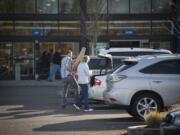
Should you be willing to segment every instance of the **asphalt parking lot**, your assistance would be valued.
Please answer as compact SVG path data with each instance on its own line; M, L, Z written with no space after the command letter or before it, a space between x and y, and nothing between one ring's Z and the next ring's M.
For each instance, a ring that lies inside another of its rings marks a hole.
M95 110L92 112L76 111L72 106L73 101L70 97L68 105L66 109L61 109L60 102L60 98L57 94L61 87L35 86L23 86L9 87L0 87L0 135L118 135L126 130L128 126L142 124L142 122L128 115L125 110L120 110L116 107L110 107L104 104L91 103L91 107Z

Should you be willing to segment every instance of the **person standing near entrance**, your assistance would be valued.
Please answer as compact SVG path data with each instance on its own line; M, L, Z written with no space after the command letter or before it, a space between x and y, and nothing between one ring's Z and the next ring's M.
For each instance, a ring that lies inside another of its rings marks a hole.
M66 108L67 101L67 97L70 86L73 86L73 89L75 89L75 95L79 94L79 87L74 77L73 68L72 52L73 51L68 51L67 55L62 59L61 66L61 78L62 76L64 86L62 98L62 108Z
M39 62L40 63L39 70L38 74L39 73L37 76L37 80L40 80L41 78L42 77L46 75L47 75L48 71L49 73L49 68L50 64L48 52L47 51L43 51L43 52L40 57Z
M89 69L88 63L90 59L89 56L85 55L81 61L81 62L78 66L77 71L78 79L78 83L81 88L81 95L78 97L77 98L76 103L72 105L78 110L80 110L80 108L82 105L83 102L84 106L84 111L92 111L94 110L89 107L88 94L89 84L90 76L92 75L92 71L90 70Z
M50 66L50 71L48 79L48 81L53 81L57 72L58 71L60 75L61 78L61 71L60 73L61 66L60 68L61 62L61 57L62 59L61 54L61 48L58 48L57 51L55 51L54 55L53 53L51 68Z

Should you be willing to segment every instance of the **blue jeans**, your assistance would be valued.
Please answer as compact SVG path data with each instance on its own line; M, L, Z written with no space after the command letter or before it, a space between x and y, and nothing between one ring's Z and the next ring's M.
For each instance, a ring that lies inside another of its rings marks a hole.
M50 73L48 79L49 80L54 80L57 70L58 71L61 77L60 69L60 65L56 64L52 64L50 68Z
M76 101L76 105L80 107L82 106L82 101L85 101L83 102L84 104L84 109L89 109L88 93L88 84L79 84L79 85L81 89L81 94L77 97Z

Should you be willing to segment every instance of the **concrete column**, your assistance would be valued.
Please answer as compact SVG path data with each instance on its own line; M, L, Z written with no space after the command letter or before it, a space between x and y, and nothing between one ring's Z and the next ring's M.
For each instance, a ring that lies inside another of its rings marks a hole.
M15 66L15 80L17 81L21 80L21 72L19 71L21 71L20 67L20 63L16 63Z

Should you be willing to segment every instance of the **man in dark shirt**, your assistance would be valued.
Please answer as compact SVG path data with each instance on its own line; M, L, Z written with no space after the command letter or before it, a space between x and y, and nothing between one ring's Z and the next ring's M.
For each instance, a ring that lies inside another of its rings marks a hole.
M55 77L57 70L59 73L61 77L60 71L61 59L61 48L58 48L56 52L53 54L52 63L50 69L50 73L48 79L48 81L53 81L54 79L54 75Z

